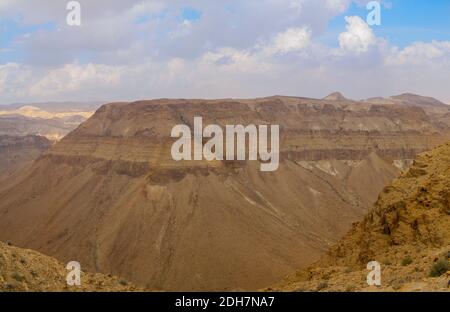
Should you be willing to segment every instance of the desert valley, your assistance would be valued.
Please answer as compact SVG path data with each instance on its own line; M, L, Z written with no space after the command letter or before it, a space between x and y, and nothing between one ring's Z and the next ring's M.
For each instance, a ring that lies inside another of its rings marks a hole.
M199 100L169 99L105 104L70 105L58 111L49 107L22 106L0 111L0 242L0 290L71 290L64 286L64 263L77 260L89 277L84 290L212 291L233 290L365 290L365 266L371 259L384 263L389 271L387 290L418 288L446 290L448 278L445 274L429 280L429 269L449 252L449 176L450 106L432 98L410 94L356 101L335 93L322 99L281 96L252 99ZM279 125L280 145L278 170L267 172L261 171L259 162L244 160L172 160L171 148L176 139L171 137L171 129L178 124L185 124L193 131L195 117L203 117L203 124ZM410 265L400 265L413 247L424 254ZM47 271L42 269L42 262L49 263ZM398 278L401 273L412 278Z

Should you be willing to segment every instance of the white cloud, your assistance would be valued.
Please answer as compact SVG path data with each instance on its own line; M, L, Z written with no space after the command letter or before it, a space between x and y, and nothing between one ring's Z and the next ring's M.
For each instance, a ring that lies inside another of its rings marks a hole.
M419 42L414 43L408 46L403 49L393 48L391 52L386 59L386 65L392 66L413 65L429 65L435 62L443 63L445 61L450 62L450 41L441 42L439 41L432 41L431 43Z
M334 11L341 13L345 12L345 11L348 7L351 1L347 0L326 0L326 4L328 8Z
M282 53L286 53L295 52L304 49L310 42L312 34L310 29L307 27L298 27L296 28L291 28L283 32L278 34L273 41L273 43L266 48L266 51L271 54Z
M41 0L39 4L31 5L29 0L1 0L0 5L0 19L23 16L22 22L29 24L53 21L57 29L44 30L19 38L8 50L7 55L16 49L23 57L23 63L0 64L0 90L3 102L62 100L126 100L163 97L251 97L278 94L287 94L320 97L332 91L339 90L354 98L393 94L407 91L424 93L450 100L450 93L440 80L450 72L449 42L416 43L404 48L395 48L382 38L378 38L360 16L346 17L347 30L339 35L333 34L340 46L334 47L320 43L324 36L329 37L333 32L326 33L329 21L348 9L351 0L232 0L226 1L194 0L108 0L82 1L82 28L71 28L65 25L66 7L55 0ZM182 18L181 13L184 7L191 7L202 12L200 20L190 21ZM367 0L353 0L362 6Z
M361 17L357 16L352 16L348 17L344 17L347 23L347 31L339 35L339 44L342 50L346 52L351 53L359 54L367 52L371 46L373 46L376 42L376 38L371 28Z
M105 88L113 88L119 84L121 75L121 68L117 67L98 64L90 64L82 65L75 63L73 64L68 64L60 68L49 71L46 75L30 87L30 95L39 97L46 96L53 96L55 95L62 96L67 93L76 92L83 92L83 90L96 89L101 90Z
M14 63L8 63L4 64L0 64L0 94L5 98L14 98L23 96L26 93L24 89L26 86L32 75L32 70L26 66L20 64Z

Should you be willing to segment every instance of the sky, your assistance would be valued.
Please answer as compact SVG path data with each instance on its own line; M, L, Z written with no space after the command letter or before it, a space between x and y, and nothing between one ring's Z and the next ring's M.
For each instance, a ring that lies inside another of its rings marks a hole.
M332 92L339 91L353 99L395 95L408 92L435 97L450 104L450 0L381 0L381 25L369 25L367 21L369 0L100 0L80 0L81 26L70 26L67 22L67 0L0 0L0 103L62 101L125 101L159 98L249 98L276 95L285 95L321 98Z

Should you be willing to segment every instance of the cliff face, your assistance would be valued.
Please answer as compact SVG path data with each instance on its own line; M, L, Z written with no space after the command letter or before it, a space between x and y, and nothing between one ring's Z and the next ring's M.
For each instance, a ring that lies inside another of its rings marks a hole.
M380 190L403 170L417 153L431 148L448 138L448 129L437 122L420 108L401 105L384 105L346 101L325 101L299 98L274 97L255 100L164 100L110 104L102 107L94 115L46 153L27 171L15 176L7 183L0 185L0 239L41 251L64 261L77 260L90 270L116 274L151 289L188 290L258 289L279 280L282 276L314 261L367 212ZM169 152L175 139L170 138L171 128L178 124L192 125L195 116L201 116L205 125L212 124L280 124L281 165L277 172L263 173L256 162L195 161L174 162Z
M10 136L4 135L0 137L0 176L6 177L30 162L36 159L45 151L51 147L51 142L43 137L30 135L28 136Z
M450 265L450 143L438 147L432 151L420 155L409 170L384 189L374 207L362 222L354 225L352 229L328 254L312 267L291 277L275 287L284 290L366 290L370 289L365 282L366 266L369 261L378 261L382 266L382 290L403 290L407 291L422 290L450 290Z

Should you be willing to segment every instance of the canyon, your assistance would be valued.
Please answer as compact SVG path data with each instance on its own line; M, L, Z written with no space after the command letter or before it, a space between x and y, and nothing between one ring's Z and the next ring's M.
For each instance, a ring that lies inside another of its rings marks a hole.
M254 290L273 284L285 276L316 261L348 231L353 223L361 220L367 214L385 186L409 168L416 155L450 140L450 108L442 103L414 95L404 95L393 98L354 101L337 94L323 99L277 96L255 99L192 100L166 99L102 105L92 116L54 145L25 170L21 170L0 184L0 241L10 241L16 246L34 249L64 262L76 260L87 270L120 276L150 290ZM277 172L260 172L258 162L217 160L173 161L170 148L175 141L170 134L174 125L183 124L194 130L193 119L201 115L206 124L216 124L223 128L228 124L280 125L280 163Z

